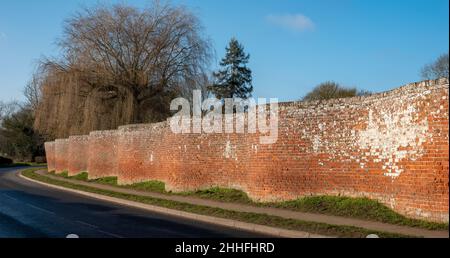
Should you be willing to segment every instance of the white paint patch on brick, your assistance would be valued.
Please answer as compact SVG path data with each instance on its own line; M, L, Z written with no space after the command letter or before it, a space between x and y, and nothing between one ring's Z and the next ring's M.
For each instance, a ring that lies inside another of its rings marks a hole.
M318 153L320 149L321 145L321 137L317 135L315 136L314 137L312 144L313 142L313 149L315 153Z
M233 159L237 160L237 157L235 149L236 149L236 146L233 147L230 141L228 140L225 147L223 156L227 159Z
M326 125L326 124L323 123L322 125L322 123L318 125L320 131L323 131Z
M258 145L256 145L252 144L252 150L254 150L254 153L257 154L258 152Z
M405 109L400 108L394 112L380 110L376 114L372 108L369 112L368 125L366 129L359 132L358 139L358 147L362 150L369 150L365 155L374 157L374 160L379 160L383 162L383 167L386 171L385 175L394 178L399 177L403 170L398 164L402 159L407 158L414 160L420 157L423 151L422 145L430 136L428 132L428 123L427 118L417 122L417 114L416 109L412 104Z

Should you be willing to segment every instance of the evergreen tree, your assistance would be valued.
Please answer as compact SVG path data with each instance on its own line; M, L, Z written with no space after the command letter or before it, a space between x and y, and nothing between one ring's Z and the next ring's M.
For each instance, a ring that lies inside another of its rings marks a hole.
M249 61L250 55L244 52L244 47L234 38L232 38L226 50L226 55L219 65L224 68L213 74L215 81L213 85L208 88L218 99L231 98L239 98L246 99L250 97L253 91L252 80L252 72L246 65Z

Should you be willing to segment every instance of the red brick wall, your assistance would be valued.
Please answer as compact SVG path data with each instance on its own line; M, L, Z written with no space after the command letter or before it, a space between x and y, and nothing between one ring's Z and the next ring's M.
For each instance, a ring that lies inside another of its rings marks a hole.
M401 88L391 92L370 97L331 101L323 104L311 104L293 103L285 105L281 108L280 138L276 144L269 146L259 146L259 151L251 156L249 163L250 175L249 183L256 180L259 184L251 184L248 190L254 199L273 200L283 200L295 198L299 196L323 194L331 195L362 196L375 199L408 216L440 221L448 221L448 171L449 167L448 110L448 83L444 85L429 85L422 83Z
M61 173L67 171L68 167L68 162L69 158L68 151L69 143L68 139L57 139L55 142L55 172L57 173Z
M88 172L88 159L86 155L89 150L89 136L70 136L69 139L68 162L68 170L69 176L73 176L83 172Z
M166 181L168 177L168 173L167 168L169 168L171 163L177 161L172 154L173 150L172 145L166 143L167 131L168 129L164 123L152 125L134 125L121 127L119 130L118 145L118 167L119 183L124 184L145 181L149 179Z
M46 142L44 145L47 159L47 163L48 171L55 171L55 142Z
M263 201L279 201L314 195L338 195L356 197L366 197L380 201L398 212L411 217L437 221L448 221L449 132L448 119L448 81L442 80L411 84L392 91L371 96L310 103L285 103L280 105L279 136L277 143L270 145L260 145L258 134L173 134L167 123L125 126L113 131L91 133L89 144L89 172L92 177L118 175L119 183L126 184L150 180L165 181L168 190L181 191L209 188L215 186L240 189L248 193L252 199Z
M117 176L118 165L117 164L117 152L118 148L117 143L117 131L98 131L92 132L89 136L89 149L87 153L88 165L89 179L95 179L105 177Z

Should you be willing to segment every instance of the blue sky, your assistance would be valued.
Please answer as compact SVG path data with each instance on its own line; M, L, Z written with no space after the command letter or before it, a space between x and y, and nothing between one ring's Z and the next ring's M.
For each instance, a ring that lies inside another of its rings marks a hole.
M252 56L249 66L253 69L255 97L277 97L283 101L299 99L317 84L324 81L333 80L343 84L377 92L391 89L407 83L420 80L419 71L423 65L432 61L441 54L449 51L449 0L172 0L174 4L184 4L199 16L205 28L205 33L213 42L217 55L213 69L224 54L224 49L230 38L234 36L243 43L246 49ZM0 5L0 100L22 99L22 90L30 76L37 61L41 56L57 56L58 50L55 44L56 39L61 37L63 21L81 6L95 4L95 1L79 0L41 0L37 1L25 0L1 0ZM143 0L123 1L105 1L101 2L124 2L140 7L145 6L148 2Z

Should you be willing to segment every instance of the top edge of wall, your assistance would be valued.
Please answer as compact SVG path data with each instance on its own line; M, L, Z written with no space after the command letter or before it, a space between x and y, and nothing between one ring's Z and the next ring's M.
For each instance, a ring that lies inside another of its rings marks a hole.
M69 139L67 138L63 139L57 139L56 138L55 143L68 143L69 141Z
M120 126L118 129L118 130L123 131L131 131L138 130L153 129L164 128L168 126L170 124L166 121L162 121L164 122L155 123L137 124L128 125Z
M90 134L86 136L91 136L89 135L96 136L108 135L113 135L118 133L118 130L105 130L101 131L94 131L90 132Z
M412 93L430 90L435 90L443 88L449 88L449 81L446 77L434 80L426 80L407 84L388 91L372 94L367 96L363 96L348 98L333 99L324 101L295 101L278 103L283 108L299 108L303 109L312 108L319 106L332 106L342 104L355 104L373 101L392 96L401 96L407 93ZM169 125L169 121L164 121L157 123L134 124L119 126L117 130L94 131L87 135L72 136L65 139L57 139L52 142L46 142L46 144L64 143L69 141L73 137L87 138L91 135L100 136L105 135L114 135L121 132L152 129L153 130L163 129Z
M304 108L317 106L319 105L324 106L340 104L361 103L359 102L369 101L396 95L401 96L401 93L410 93L423 91L428 90L445 88L449 88L449 81L446 77L434 80L427 80L416 82L411 83L395 88L391 90L378 93L374 93L366 96L362 96L347 98L332 99L328 100L320 101L296 101L286 102L280 103L280 106L295 106L304 107Z
M89 139L89 135L77 135L75 136L71 136L70 135L69 140L87 140Z

